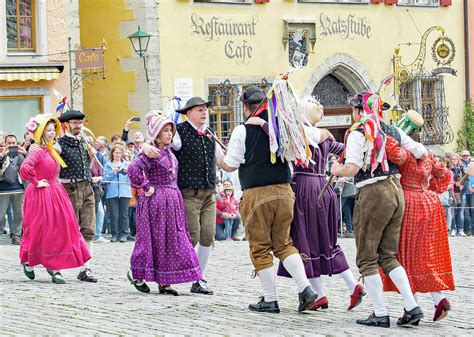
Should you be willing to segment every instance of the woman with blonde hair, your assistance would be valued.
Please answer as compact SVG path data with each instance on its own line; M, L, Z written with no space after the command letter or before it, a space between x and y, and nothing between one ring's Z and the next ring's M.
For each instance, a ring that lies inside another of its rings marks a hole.
M131 162L124 160L125 148L123 142L117 142L112 147L109 154L110 160L104 165L104 180L107 184L107 195L106 193L107 206L110 210L112 235L111 242L127 242L129 234L129 219L128 215L130 199L132 198L131 188L128 173L128 167Z
M34 139L37 146L26 158L20 168L20 174L22 179L31 181L25 192L23 211L23 234L20 247L20 259L25 275L32 281L35 277L34 266L40 264L44 266L52 277L52 282L58 284L64 284L65 282L60 272L61 270L83 266L91 257L85 241L79 230L78 222L70 198L59 180L59 168L67 166L53 147L60 132L60 122L51 115L39 115L29 120L27 124L27 130L34 135Z

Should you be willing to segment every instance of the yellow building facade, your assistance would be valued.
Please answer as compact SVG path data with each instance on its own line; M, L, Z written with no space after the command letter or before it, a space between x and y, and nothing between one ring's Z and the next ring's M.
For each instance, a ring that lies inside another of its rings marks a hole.
M393 105L399 102L403 107L421 110L429 124L425 141L431 145L442 145L446 150L455 147L455 135L461 126L465 83L463 50L464 36L462 1L455 1L449 6L443 6L440 0L425 1L425 6L417 6L413 0L400 0L398 5L388 5L380 1L364 1L273 0L261 3L248 0L232 1L179 0L147 1L113 1L113 10L109 1L80 0L81 38L93 33L109 40L109 49L106 56L106 66L111 77L99 84L84 88L84 106L87 114L94 116L90 123L98 134L110 135L119 132L127 118L134 115L143 115L150 109L166 109L172 97L177 96L184 100L192 96L200 96L214 101L209 122L222 138L227 139L234 126L242 121L241 106L237 98L248 85L256 84L268 89L277 74L290 72L289 79L300 95L315 95L325 106L325 116L320 125L331 129L340 140L344 130L351 124L348 98L360 91L379 91L382 98ZM147 61L157 63L147 84L143 67L126 37L135 31L138 24L148 33L152 30L150 44L157 43ZM406 66L400 92L394 92L394 85L380 85L382 80L394 72L393 61L395 48L399 48L402 64L408 65L415 61L420 52L425 52L422 75L416 66ZM433 29L420 46L422 35L433 26L444 26L451 57L454 47L457 53L448 65L439 64L439 59L432 58L433 44L444 42L441 29ZM155 22L142 12L147 5L156 10ZM92 13L107 13L107 19L102 23L92 19ZM437 68L451 68L458 72L456 76L443 71L432 73ZM134 59L136 68L130 66L124 71L124 62ZM391 111L385 119L393 119ZM148 102L140 102L139 97Z

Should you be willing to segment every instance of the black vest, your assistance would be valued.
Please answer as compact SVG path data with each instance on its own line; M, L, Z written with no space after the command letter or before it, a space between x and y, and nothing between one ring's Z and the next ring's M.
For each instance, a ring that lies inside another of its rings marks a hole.
M211 138L206 135L199 135L196 129L187 121L177 125L177 131L182 143L180 150L174 152L179 162L178 177L178 184L179 188L193 188L198 189L215 188L216 173L215 142Z
M61 156L66 164L67 164L67 168L61 168L59 177L64 179L81 180L87 179L91 179L90 160L87 152L85 149L85 143L82 139L78 140L72 137L64 136L59 138L58 142L61 147Z
M260 126L250 125L245 125L246 131L245 150L245 163L239 166L239 178L242 190L249 188L285 183L291 182L291 174L288 162L282 160L278 156L275 164L271 163L269 140L268 136ZM259 117L268 121L268 112L264 111Z
M356 184L362 181L372 178L385 176L389 176L399 174L398 166L390 161L388 161L389 171L385 173L382 169L381 165L378 165L372 176L370 168L365 172L361 169L358 173L354 178L354 183ZM392 125L387 125L381 122L381 128L383 132L395 139L396 139L399 144L401 143L401 137L397 129ZM363 133L365 132L361 129L357 129L356 131Z

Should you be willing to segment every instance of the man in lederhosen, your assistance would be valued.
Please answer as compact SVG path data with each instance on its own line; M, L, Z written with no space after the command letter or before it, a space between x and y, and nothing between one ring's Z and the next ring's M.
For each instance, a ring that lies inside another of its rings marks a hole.
M184 107L176 111L186 116L186 121L177 125L177 130L171 145L178 160L179 165L178 172L178 185L182 193L185 205L188 224L191 237L196 250L203 278L208 264L215 234L216 208L215 192L216 178L216 155L220 153L220 149L207 131L208 108L211 103L199 97L190 98ZM213 291L207 287L207 283L204 279L191 285L191 292L196 293L212 295ZM143 144L143 150L146 155L152 157L156 154L155 149L148 144Z
M95 153L93 148L89 147L83 138L82 127L85 116L82 112L74 110L69 110L58 118L61 122L66 124L66 135L58 139L58 144L60 147L60 154L67 166L66 168L61 168L59 176L62 183L70 198L74 208L82 234L92 256L92 249L96 223L95 212L95 202L91 179L90 163ZM97 279L93 276L88 261L82 268L77 278L82 281L89 282L97 282Z

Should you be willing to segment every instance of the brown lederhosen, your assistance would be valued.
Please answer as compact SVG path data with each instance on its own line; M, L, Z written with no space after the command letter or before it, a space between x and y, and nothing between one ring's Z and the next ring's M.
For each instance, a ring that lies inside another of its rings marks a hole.
M289 184L285 183L245 189L243 193L240 205L240 211L242 220L245 224L247 237L249 242L250 256L256 271L269 268L273 266L273 259L272 252L281 262L290 255L294 254L298 254L298 250L293 246L290 234L290 229L293 216L293 208L295 200L295 196Z
M212 244L214 239L216 226L216 209L215 188L201 189L188 188L184 189L181 189L181 191L185 205L186 213L190 235L194 246L198 243L205 247L210 247Z
M62 184L69 196L73 206L80 228L80 229L85 241L92 241L94 237L96 225L95 206L95 200L91 182L88 180L83 180L78 182L64 183Z
M396 258L399 242L400 232L405 206L403 192L398 179L391 175L389 178L361 187L355 203L354 216L353 221L355 232L355 238L357 249L356 263L362 276L368 276L378 274L378 267L380 266L386 275L400 264Z

